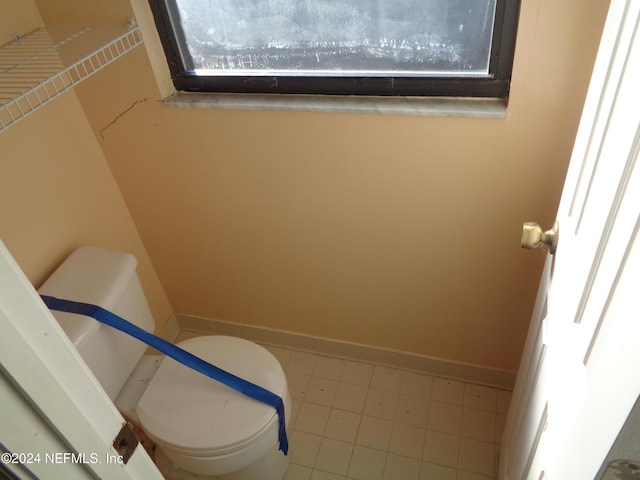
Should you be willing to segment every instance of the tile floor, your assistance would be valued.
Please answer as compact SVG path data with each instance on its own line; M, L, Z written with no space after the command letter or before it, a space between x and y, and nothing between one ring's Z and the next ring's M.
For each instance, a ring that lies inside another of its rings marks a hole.
M292 417L290 421L290 468L284 480L494 480L500 440L512 392L361 362L352 361L277 347L266 346L279 360L285 369L293 402Z

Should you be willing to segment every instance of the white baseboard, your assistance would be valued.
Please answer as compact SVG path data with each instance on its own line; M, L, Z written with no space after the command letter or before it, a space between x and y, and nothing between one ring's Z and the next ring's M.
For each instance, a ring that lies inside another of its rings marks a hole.
M161 338L170 342L174 342L180 333L181 329L177 316L175 314L171 314L164 326L160 330L157 334Z
M435 376L455 379L478 384L513 390L516 378L516 373L401 351L345 341L307 335L293 332L199 317L186 314L177 314L168 323L161 336L168 340L175 340L179 332L188 331L209 334L229 335L248 339L257 343L301 350L352 360L356 360L425 373Z
M162 339L172 343L174 343L176 339L181 332L181 327L180 327L178 319L175 314L172 313L164 325L154 333ZM152 347L148 347L145 354L154 355L159 355L162 353Z

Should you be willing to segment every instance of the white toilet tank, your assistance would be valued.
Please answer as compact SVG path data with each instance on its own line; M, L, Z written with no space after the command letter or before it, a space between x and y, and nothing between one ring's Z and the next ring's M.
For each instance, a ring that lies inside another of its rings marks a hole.
M122 317L132 323L149 332L153 332L155 324L136 271L137 260L133 255L94 247L81 247L71 254L40 288L38 293L64 299L97 305ZM113 328L83 315L55 311L52 312L67 335L112 400L114 400L145 351L146 345L132 337Z

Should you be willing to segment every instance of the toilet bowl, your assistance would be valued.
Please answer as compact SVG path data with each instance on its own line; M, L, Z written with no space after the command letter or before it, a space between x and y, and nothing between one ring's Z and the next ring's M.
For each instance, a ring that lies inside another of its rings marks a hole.
M231 473L234 479L242 479L241 473L264 458L271 463L267 456L274 451L281 460L276 472L269 477L261 474L259 478L280 480L286 471L287 457L277 450L278 417L273 408L243 395L169 358L164 358L157 371L151 378L142 380L133 375L128 384L139 385L148 382L148 386L142 391L133 412L116 399L116 406L134 415L142 428L176 467L202 475L215 475L222 480ZM282 368L273 355L265 349L244 339L224 336L203 336L177 343L179 347L235 375L260 385L283 398L286 418L291 404ZM129 397L128 404L135 402L135 397ZM127 396L127 384L122 393Z
M53 312L61 326L107 393L124 415L137 423L159 448L163 461L167 460L173 478L236 480L281 480L286 472L289 458L278 450L278 416L274 408L250 398L167 357L144 356L145 345L129 336L87 317L63 312ZM72 254L40 288L40 294L98 305L149 331L153 330L154 323L135 270L136 259L130 254L83 246ZM190 339L178 344L181 348L226 371L260 386L281 397L284 401L286 421L290 414L291 402L284 373L278 361L268 350L248 340L226 336L210 335Z

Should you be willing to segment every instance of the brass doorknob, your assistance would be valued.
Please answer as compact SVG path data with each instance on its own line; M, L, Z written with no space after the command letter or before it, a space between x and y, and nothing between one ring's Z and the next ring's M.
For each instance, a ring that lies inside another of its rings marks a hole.
M531 222L527 222L523 224L523 230L521 240L521 248L534 249L543 245L547 245L551 254L555 253L557 245L559 232L559 226L558 222L554 222L553 227L547 231L543 231L541 227L537 223Z

